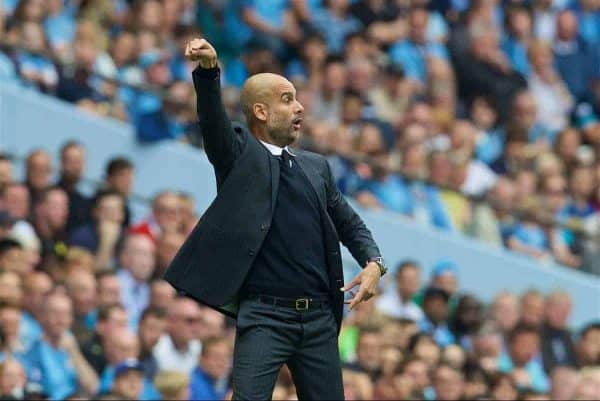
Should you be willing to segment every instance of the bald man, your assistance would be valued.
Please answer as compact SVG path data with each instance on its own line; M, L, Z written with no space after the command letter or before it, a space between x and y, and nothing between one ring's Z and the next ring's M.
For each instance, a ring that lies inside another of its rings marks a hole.
M233 124L227 116L221 99L220 76L215 49L205 39L194 39L187 44L186 57L199 65L193 72L199 116L206 154L214 167L217 184L217 196L179 251L165 274L165 279L181 292L207 305L238 318L233 366L233 399L271 399L279 369L286 363L293 375L299 399L343 399L343 386L337 342L345 302L352 309L375 294L379 279L386 270L379 250L365 224L349 205L336 187L326 158L317 154L289 147L299 137L304 110L297 98L295 86L282 76L266 73L251 76L243 86L240 99L247 125ZM348 248L363 270L344 287L339 241ZM344 292L354 288L351 298L344 302Z

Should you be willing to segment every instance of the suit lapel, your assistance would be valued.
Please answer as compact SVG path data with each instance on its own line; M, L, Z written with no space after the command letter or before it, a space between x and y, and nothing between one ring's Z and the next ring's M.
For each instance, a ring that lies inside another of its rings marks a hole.
M318 196L319 202L322 208L326 211L326 204L323 189L323 180L321 176L314 169L310 164L305 161L302 155L295 151L296 156L294 158L309 181Z

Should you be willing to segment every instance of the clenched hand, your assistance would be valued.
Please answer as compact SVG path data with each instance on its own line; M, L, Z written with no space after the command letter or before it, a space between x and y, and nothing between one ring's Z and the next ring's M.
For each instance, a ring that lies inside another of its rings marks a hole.
M195 38L188 42L186 46L185 55L186 58L191 61L198 61L201 68L207 68L205 69L213 68L217 66L217 55L216 51L212 45L205 39Z

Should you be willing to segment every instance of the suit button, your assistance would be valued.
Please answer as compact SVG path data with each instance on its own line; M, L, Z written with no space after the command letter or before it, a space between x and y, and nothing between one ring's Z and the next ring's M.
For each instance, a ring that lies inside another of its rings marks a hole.
M267 223L262 223L260 227L261 231L265 231L269 228L269 224Z
M254 256L255 252L251 250L247 253L251 256Z

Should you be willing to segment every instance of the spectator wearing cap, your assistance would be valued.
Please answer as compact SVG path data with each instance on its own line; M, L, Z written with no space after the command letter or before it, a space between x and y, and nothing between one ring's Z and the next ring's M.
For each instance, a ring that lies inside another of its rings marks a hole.
M520 391L528 389L538 392L546 393L549 389L549 382L539 358L540 346L540 337L536 328L522 324L520 324L512 331L508 337L507 349L501 356L498 361L498 371L511 374L515 381Z
M455 310L457 299L457 293L459 268L456 263L449 259L440 259L433 266L430 275L430 279L429 286L444 290L449 295L449 309L451 313ZM423 307L424 303L424 290L416 294L413 298L417 304Z
M421 285L421 269L418 263L414 261L403 261L398 266L395 273L395 285L388 285L382 296L377 299L375 308L383 314L398 319L409 319L415 321L420 321L423 317L423 310L412 300Z
M444 347L455 342L455 338L449 328L448 324L449 310L448 305L450 297L449 293L438 287L428 287L423 294L423 305L424 317L419 323L419 329L423 332L431 335L440 347Z
M142 368L138 361L134 359L128 359L115 366L115 377L112 389L111 394L125 400L141 400L143 392L143 373Z
M129 234L124 240L118 259L121 267L117 273L120 284L121 292L121 302L127 311L129 318L129 323L131 328L136 328L143 310L149 305L150 299L150 289L149 282L152 276L155 266L155 245L149 237L139 234Z
M409 15L409 35L407 39L401 40L392 45L389 50L389 55L392 62L401 65L406 76L410 79L422 85L425 85L428 72L428 58L434 58L446 61L448 60L448 54L446 48L441 44L427 39L427 29L429 17L429 11L423 8L414 8Z
M48 296L44 304L44 314L42 319L43 335L32 347L27 353L26 358L28 365L28 377L30 381L40 383L44 391L52 399L61 400L66 398L80 389L89 394L95 394L98 387L98 377L92 368L83 356L75 339L69 331L72 323L72 304L70 298L63 294L56 292Z
M89 215L90 201L77 187L81 182L85 168L86 158L86 152L84 146L80 142L74 141L68 141L62 147L60 151L60 176L56 185L63 189L68 194L69 208L68 221L65 229L69 231L87 222Z
M130 361L135 361L135 369L142 373L141 384L141 389L137 399L144 401L151 400L159 400L160 396L152 383L148 378L144 376L143 366L138 359L140 349L138 338L136 334L126 329L119 329L113 333L113 335L107 338L105 343L106 347L107 365L103 371L100 380L99 393L104 394L108 393L118 382L120 371L124 364L130 364Z
M190 385L191 400L220 400L225 398L228 388L226 380L232 360L232 354L231 347L226 338L210 337L203 342L201 355L197 365L191 374Z

